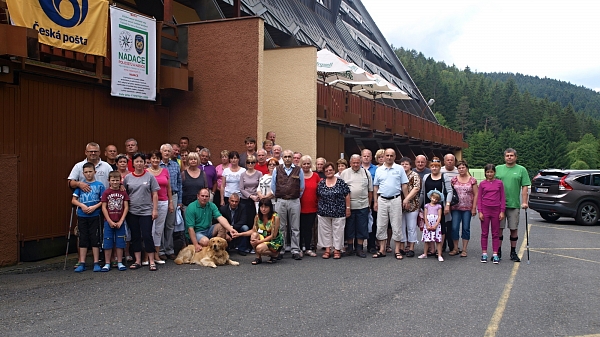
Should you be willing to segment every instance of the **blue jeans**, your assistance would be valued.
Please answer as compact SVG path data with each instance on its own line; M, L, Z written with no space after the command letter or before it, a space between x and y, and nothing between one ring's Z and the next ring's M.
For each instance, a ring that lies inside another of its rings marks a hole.
M462 220L462 240L470 240L470 230L471 214L471 210L464 211L460 210L451 210L452 220L452 236L453 240L459 240L459 234L460 224Z

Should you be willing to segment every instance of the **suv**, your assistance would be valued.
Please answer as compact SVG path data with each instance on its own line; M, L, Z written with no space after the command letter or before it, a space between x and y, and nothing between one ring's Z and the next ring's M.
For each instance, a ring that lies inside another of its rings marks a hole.
M563 170L549 169L547 170L542 170L533 178L532 183L531 192L529 198L529 207L534 210L540 213L541 217L549 222L553 222L557 220L561 217L568 217L575 218L576 222L581 225L594 225L598 222L600 214L600 170Z

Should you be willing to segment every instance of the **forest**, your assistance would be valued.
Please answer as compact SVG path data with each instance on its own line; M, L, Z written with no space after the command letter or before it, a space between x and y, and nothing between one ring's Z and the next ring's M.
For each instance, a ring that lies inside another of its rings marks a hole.
M594 169L600 166L600 94L590 89L558 80L508 73L475 73L468 67L462 70L425 56L418 51L393 48L426 100L436 99L432 109L441 124L463 133L469 147L464 150L464 157L472 168L482 168L486 163L503 164L503 150L509 147L517 149L518 163L526 167L532 177L540 169L555 168Z

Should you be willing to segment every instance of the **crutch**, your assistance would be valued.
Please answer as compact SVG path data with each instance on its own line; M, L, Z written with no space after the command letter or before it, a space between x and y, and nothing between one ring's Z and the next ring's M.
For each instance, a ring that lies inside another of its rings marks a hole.
M528 226L527 209L526 207L525 209L525 213L526 231L526 240L527 258L527 264L530 264L530 256L529 243Z
M66 248L64 265L63 270L66 270L67 258L68 258L69 246L71 233L73 216L74 211L76 207L73 205L72 204L71 211L69 225L68 235L67 239L67 243Z

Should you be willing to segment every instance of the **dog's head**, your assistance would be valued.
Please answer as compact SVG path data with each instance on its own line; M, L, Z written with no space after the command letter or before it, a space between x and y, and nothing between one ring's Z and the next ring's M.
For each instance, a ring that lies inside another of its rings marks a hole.
M209 247L210 247L215 251L226 251L228 244L226 240L222 238L218 237L214 237L210 239L209 243Z

